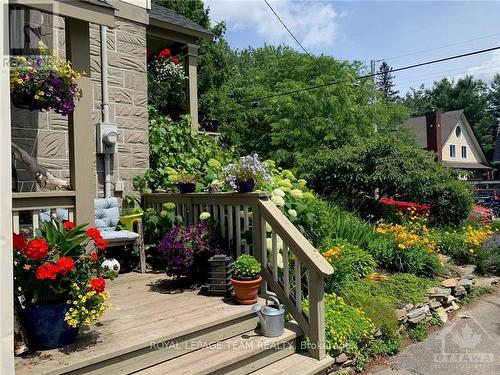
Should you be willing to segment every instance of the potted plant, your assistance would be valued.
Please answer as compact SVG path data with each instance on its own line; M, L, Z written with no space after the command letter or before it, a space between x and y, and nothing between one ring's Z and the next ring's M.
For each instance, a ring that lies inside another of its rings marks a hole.
M252 256L245 254L238 257L234 263L233 274L231 281L234 291L234 298L238 303L247 305L257 303L257 295L262 279L260 275L261 269L260 263Z
M136 196L132 193L127 193L123 196L121 214L119 218L120 222L125 226L128 231L133 231L133 222L141 220L143 215L143 211Z
M27 108L32 111L37 110L52 110L63 115L67 115L73 112L75 105L75 99L80 96L80 92L77 82L81 74L73 69L70 62L60 59L54 54L49 54L46 47L43 42L39 42L40 55L17 56L12 59L10 72L11 94L13 104L22 108Z
M43 221L35 237L29 240L24 236L14 233L13 237L15 290L19 297L23 296L25 303L24 311L27 331L37 348L57 348L73 343L81 326L90 324L101 316L109 305L107 304L108 294L105 290L105 282L101 265L107 242L103 240L98 229L94 228L86 229L85 225L77 226L71 222L53 219L49 221Z
M253 191L255 187L263 182L270 182L271 180L269 170L267 163L261 163L258 158L257 154L249 155L239 158L238 162L227 165L222 172L224 181L226 185L240 193L247 193Z
M178 188L181 194L192 193L196 190L196 183L198 179L196 175L185 171L180 171L174 178L174 182Z

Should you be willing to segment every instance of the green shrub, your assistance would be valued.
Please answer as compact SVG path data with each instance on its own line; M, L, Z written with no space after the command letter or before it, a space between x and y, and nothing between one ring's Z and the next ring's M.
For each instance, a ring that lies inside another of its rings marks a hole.
M376 261L378 266L387 269L395 269L394 262L395 257L396 245L393 239L387 236L379 236L369 243L367 247L367 251L373 256Z
M358 280L372 273L376 265L376 263L372 256L358 247L350 244L344 240L332 240L329 244L329 250L324 251L323 255L334 268L334 273L325 280L325 290L329 293L339 291L345 282Z
M395 258L393 264L398 265L397 271L419 275L423 275L430 276L435 275L443 271L443 266L438 254L434 252L430 252L421 244L414 244L411 248L403 250L397 249L395 252Z
M360 352L369 342L372 338L374 331L374 326L372 321L359 309L353 307L346 304L342 298L333 294L325 294L324 302L325 310L326 348L328 354L333 356L337 355L342 351L351 356L357 356ZM304 306L305 312L308 312L308 305L306 300Z
M435 280L416 276L412 274L408 274L400 273L383 277L379 280L372 280L366 279L350 282L345 282L341 290L341 295L347 300L360 300L366 296L383 298L390 302L395 309L409 303L415 304L423 302L427 296L426 292L429 288L440 284Z
M432 187L427 201L431 206L431 222L436 225L448 225L457 226L464 222L470 214L474 201L469 185L459 180L449 179L441 182Z
M413 342L418 342L422 341L428 336L428 332L430 324L429 322L425 321L421 321L414 326L409 328L408 331L408 335Z
M400 333L396 333L390 336L379 338L374 339L368 346L364 352L367 355L371 357L377 357L387 355L393 355L397 353L401 347L403 343L403 338Z
M456 260L461 261L466 261L463 257L466 251L465 246L465 237L463 231L442 231L438 233L439 241L439 251L444 254L452 257Z

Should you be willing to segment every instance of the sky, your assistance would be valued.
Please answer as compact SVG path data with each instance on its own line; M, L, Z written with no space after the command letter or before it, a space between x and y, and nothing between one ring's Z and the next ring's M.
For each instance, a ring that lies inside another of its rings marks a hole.
M500 1L345 1L289 0L267 0L305 48L314 55L324 54L343 60L362 60L369 69L371 59L384 60L391 66L395 68L483 49L500 46ZM233 48L259 47L265 44L284 44L301 51L300 47L279 22L263 0L203 0L209 6L211 18L216 21L224 20L227 24L226 38ZM423 83L429 88L435 80L447 77L454 80L471 73L477 78L489 82L495 73L500 73L500 49L482 54L427 66L402 72L394 73L396 86L402 95L412 87L417 87Z

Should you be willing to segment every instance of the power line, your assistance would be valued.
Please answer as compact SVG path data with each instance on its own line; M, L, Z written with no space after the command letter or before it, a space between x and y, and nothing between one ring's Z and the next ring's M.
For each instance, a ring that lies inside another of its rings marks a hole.
M256 102L267 99L296 93L303 92L326 87L342 83L350 83L355 80L369 78L383 74L385 72L377 72L373 74L368 74L360 76L354 77L351 79L346 79L328 82L323 84L311 86L305 88L282 92L261 97L250 100L250 102ZM423 66L447 61L479 54L496 50L500 49L500 46L485 49L447 57L439 59L424 62L401 67L389 70L390 73L412 69Z
M405 54L391 57L379 60L379 61L388 60L392 60L414 55L422 53L427 52L438 50L449 47L467 43L470 42L478 40L485 39L500 35L500 33L494 33L496 34L491 34L484 36L471 39L459 42L449 44L442 46L418 51Z
M279 21L291 36L297 43L302 49L310 58L314 60L313 56L308 52L305 48L294 35L284 22L272 7L267 0L264 0L267 5Z

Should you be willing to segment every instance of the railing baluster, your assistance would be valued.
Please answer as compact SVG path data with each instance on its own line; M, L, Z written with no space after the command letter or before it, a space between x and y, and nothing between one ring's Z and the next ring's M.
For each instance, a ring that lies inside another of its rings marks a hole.
M272 272L274 280L278 281L278 266L277 257L278 253L277 244L277 235L275 231L273 229L271 236L272 247L271 248L272 251L271 256L271 260Z
M193 222L195 222L199 220L200 213L199 210L199 205L197 204L193 204Z
M222 239L226 239L227 237L226 229L225 224L225 206L223 205L219 205L219 209L220 219L219 224L220 222L220 228L222 236Z
M68 220L72 222L74 221L74 210L71 208L69 208L68 211Z
M240 211L241 207L238 205L236 205L234 211L236 228L235 229L236 241L235 245L236 249L235 256L237 257L242 254L241 253L241 222Z
M294 268L295 276L294 275L295 281L295 302L297 309L301 309L302 296L301 295L301 288L302 284L301 279L301 264L300 260L296 257L295 258L295 264Z
M187 214L187 204L182 204L182 214L184 222L188 224L190 223L189 218Z
M289 298L290 292L289 269L289 250L288 246L284 243L283 244L283 284L285 293Z
M227 241L228 245L228 249L230 249L234 234L233 221L234 217L233 216L233 206L228 204L227 209L227 220L228 234Z
M33 235L35 235L35 230L39 228L39 211L37 210L33 210L32 213L32 221Z
M246 204L243 209L244 215L243 213L244 232L247 232L249 229L249 219L248 215L249 215L248 207ZM247 242L245 242L245 247L244 245L245 253L248 254L249 254L249 246Z
M19 211L14 211L13 213L12 211L13 229L14 232L19 234L20 229L19 216Z

